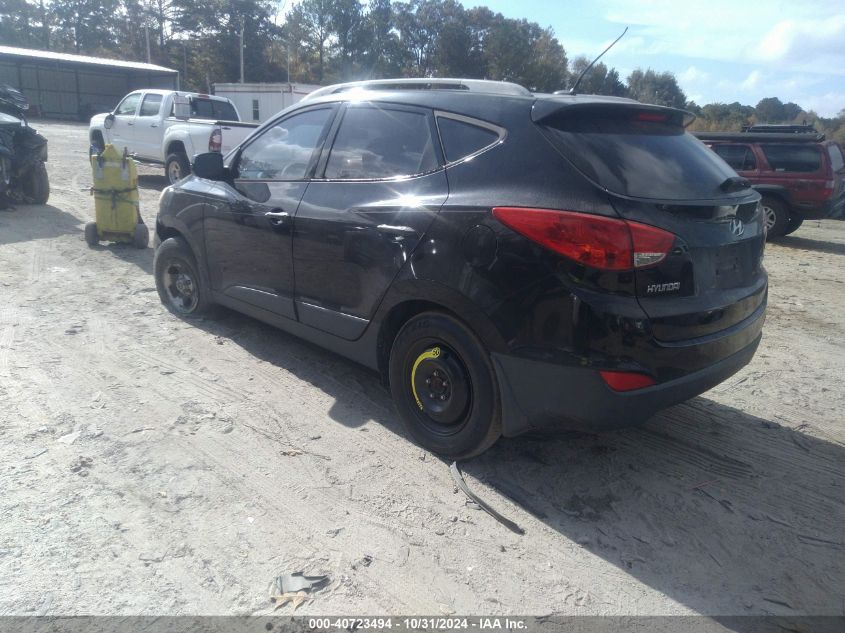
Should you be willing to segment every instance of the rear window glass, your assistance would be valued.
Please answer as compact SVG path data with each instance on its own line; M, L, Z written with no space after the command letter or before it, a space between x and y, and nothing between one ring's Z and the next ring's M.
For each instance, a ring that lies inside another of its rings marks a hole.
M324 177L331 179L379 179L422 174L438 167L427 117L420 113L372 107L351 107L345 113L330 154Z
M198 118L234 121L238 120L237 114L233 106L229 102L206 99L193 99L191 102L191 117Z
M592 181L614 193L638 198L668 200L714 199L725 195L720 186L727 179L735 176L735 172L712 151L677 124L636 120L629 111L617 115L592 116L588 113L568 115L552 122L547 128L567 159Z
M735 170L740 171L752 170L756 168L756 163L754 155L749 147L744 145L715 145L711 148Z
M471 124L466 122L444 117L438 117L437 121L441 139L447 162L455 162L475 153L499 141L499 134L491 129Z
M761 148L771 169L776 171L806 173L817 172L821 167L821 159L819 148L814 145L784 144L762 144Z
M845 165L845 161L843 161L843 157L842 152L840 147L836 145L828 145L828 150L831 162L832 170L835 172L842 170Z

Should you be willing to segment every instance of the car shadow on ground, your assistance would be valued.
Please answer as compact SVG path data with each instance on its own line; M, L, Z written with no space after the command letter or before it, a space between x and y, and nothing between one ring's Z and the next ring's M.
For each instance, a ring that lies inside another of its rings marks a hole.
M167 186L167 181L164 175L138 174L138 186L142 189L161 191Z
M117 242L102 242L97 245L90 248L111 253L115 257L138 266L142 270L152 277L154 271L153 267L154 249L150 248L140 249L129 243ZM150 283L154 283L151 278Z
M49 239L72 233L78 232L79 220L75 216L51 205L18 205L0 210L0 245L39 239Z
M811 239L793 235L775 239L773 243L779 246L803 250L807 250L831 254L841 255L845 255L845 244L821 240Z
M681 604L703 614L843 615L841 590L845 582L845 446L808 435L701 396L658 415L642 427L598 435L565 435L504 439L480 457L461 463L471 489L506 515L512 502L567 539L561 547L577 547L605 560ZM217 318L194 321L201 328L236 344L255 357L295 375L335 399L328 416L340 423L355 428L371 420L406 438L389 395L374 372L292 336L237 313L223 309ZM494 521L483 515L477 521Z

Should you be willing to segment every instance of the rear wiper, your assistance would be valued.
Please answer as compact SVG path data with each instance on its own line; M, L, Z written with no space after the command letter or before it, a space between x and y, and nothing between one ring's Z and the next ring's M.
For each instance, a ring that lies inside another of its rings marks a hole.
M747 189L751 187L751 183L748 179L738 176L728 177L720 186L720 189L727 193L735 192Z

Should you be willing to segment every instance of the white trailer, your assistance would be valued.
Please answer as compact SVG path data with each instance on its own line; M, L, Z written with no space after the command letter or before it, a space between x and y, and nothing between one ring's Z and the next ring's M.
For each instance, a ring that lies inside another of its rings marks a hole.
M244 121L263 122L278 112L298 102L309 93L322 87L318 85L290 83L215 83L212 88L215 95L227 98L234 103Z

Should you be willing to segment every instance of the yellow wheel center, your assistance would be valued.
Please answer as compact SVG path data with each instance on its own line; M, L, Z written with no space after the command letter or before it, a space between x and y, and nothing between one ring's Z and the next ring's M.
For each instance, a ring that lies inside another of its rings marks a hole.
M418 356L413 365L410 378L411 386L416 403L421 411L424 410L422 402L417 392L415 385L415 375L419 366L424 360L431 359L435 359L439 357L441 353L440 347L434 347L434 348L427 350Z

